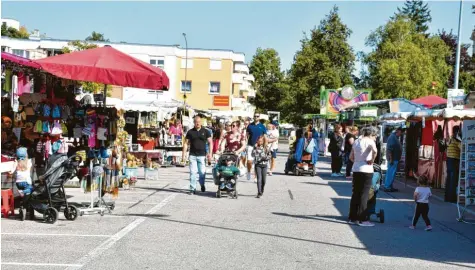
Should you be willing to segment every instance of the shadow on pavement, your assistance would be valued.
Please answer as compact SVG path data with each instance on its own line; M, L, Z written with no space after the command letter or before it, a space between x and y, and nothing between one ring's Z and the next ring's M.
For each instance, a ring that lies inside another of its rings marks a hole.
M475 240L458 232L429 214L435 229L431 232L424 232L423 220L419 221L417 229L412 231L408 227L412 219L414 203L395 200L377 200L376 211L382 208L385 212L385 224L374 222L376 227L369 228L354 226L350 227L361 242L372 255L391 257L412 258L468 268L475 268L466 264L475 264L474 250L475 246ZM346 223L352 191L351 180L330 180L322 179L328 183L302 181L301 184L313 185L317 188L331 187L338 194L339 198L332 198L334 207L339 211L340 216L313 216L285 213L272 213L277 215L309 220L316 220L334 223ZM390 194L380 191L377 198L395 198ZM371 219L375 221L375 215Z
M355 247L325 242L307 239L293 237L274 234L245 230L232 228L216 226L212 225L196 223L170 219L160 217L160 216L155 217L154 215L146 215L147 217L163 221L176 223L196 226L203 227L218 229L223 230L239 232L253 234L265 236L274 237L292 240L307 242L320 244L340 247L345 248L360 250L364 250L364 248Z

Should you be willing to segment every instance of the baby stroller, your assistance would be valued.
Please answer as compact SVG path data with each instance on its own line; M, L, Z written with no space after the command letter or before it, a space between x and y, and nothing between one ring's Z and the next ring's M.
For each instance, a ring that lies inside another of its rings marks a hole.
M56 222L61 208L64 207L64 215L66 219L72 221L77 218L79 211L76 206L68 204L64 187L64 184L74 177L76 176L78 168L82 161L80 156L75 155L68 158L66 154L58 154L51 156L45 173L45 174L39 177L43 181L35 181L31 195L25 196L20 207L19 214L22 221L26 219L27 212L28 212L30 221L34 219L34 210L42 214L43 215L45 222L52 224Z
M379 212L376 211L376 202L377 196L380 186L382 179L382 171L380 165L376 164L373 164L374 173L373 176L372 180L372 184L369 195L369 199L367 204L368 214L370 217L375 214L378 219L379 217L380 223L384 223L385 220L384 211L383 209L379 209Z
M214 168L213 169L213 173L214 183L218 186L216 194L216 198L221 198L223 192L227 193L231 198L238 199L237 186L237 177L239 173L239 170L231 176L226 176L222 175L219 171L219 166L227 166L227 162L231 160L231 166L236 166L238 160L238 156L233 153L225 152L219 158Z

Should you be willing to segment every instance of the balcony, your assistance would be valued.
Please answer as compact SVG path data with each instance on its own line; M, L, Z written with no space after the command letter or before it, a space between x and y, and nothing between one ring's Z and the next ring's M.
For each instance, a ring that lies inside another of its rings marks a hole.
M233 96L231 103L231 107L234 109L243 109L247 106L246 105L247 102L245 98L234 98Z
M241 84L245 83L244 82L244 76L246 75L238 73L233 73L232 76L232 83Z
M245 74L249 74L249 68L246 64L242 63L235 63L234 68L234 72L237 73Z

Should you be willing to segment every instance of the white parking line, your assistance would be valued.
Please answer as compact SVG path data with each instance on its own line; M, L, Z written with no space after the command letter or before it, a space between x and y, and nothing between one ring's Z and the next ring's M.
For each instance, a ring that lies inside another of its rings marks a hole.
M110 235L94 235L74 234L64 234L44 233L1 233L1 235L20 236L40 236L38 237L45 236L53 236L72 237L101 237L106 238L112 236Z
M109 249L116 243L146 220L147 219L143 217L134 221L118 232L105 241L100 245L84 256L75 262L75 264L66 268L66 270L81 269L85 265ZM145 215L150 215L155 213L165 206L176 197L179 193L173 193L147 212ZM189 187L189 184L181 188L183 189Z
M82 265L72 264L64 264L46 263L32 263L14 262L3 262L0 264L4 265L8 265L25 266L39 266L58 267L79 267Z

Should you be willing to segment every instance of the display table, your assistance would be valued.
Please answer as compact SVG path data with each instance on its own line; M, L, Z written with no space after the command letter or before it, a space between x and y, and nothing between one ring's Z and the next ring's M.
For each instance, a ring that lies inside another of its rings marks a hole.
M163 157L162 150L145 150L141 151L137 151L131 152L128 153L134 156L138 159L144 160L145 158L145 161L148 159L160 159ZM158 169L153 170L144 166L143 165L144 171L144 179L147 180L147 176L148 172L157 172L157 180L158 178ZM142 163L146 164L146 162L145 162Z
M15 169L15 162L13 161L10 161L6 162L1 162L0 165L0 173L12 173Z

